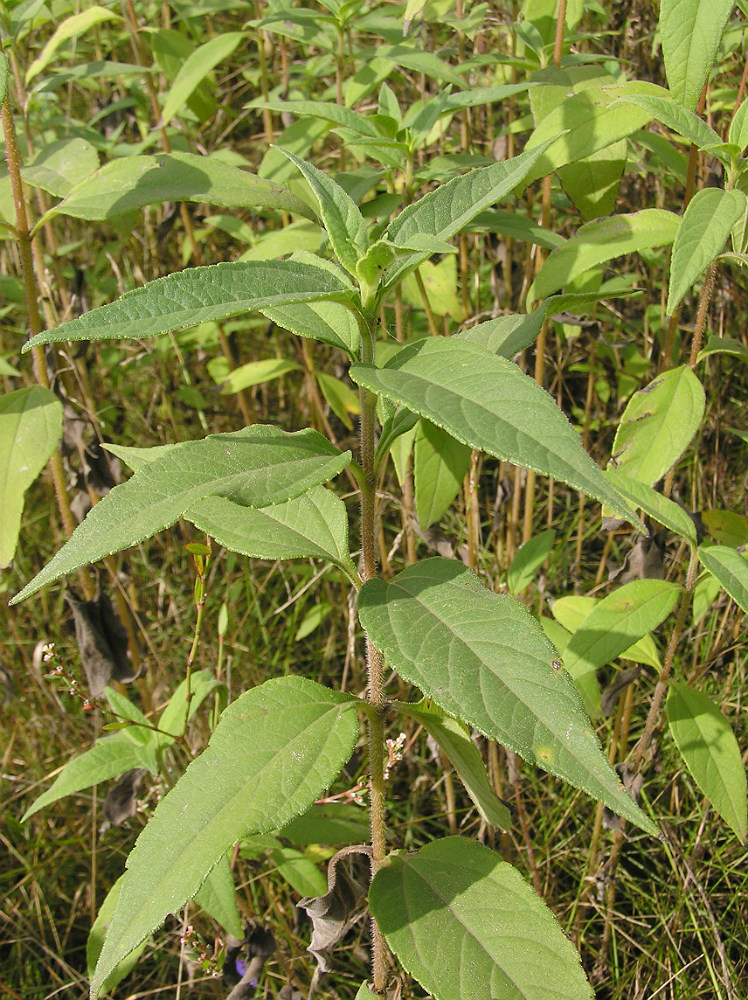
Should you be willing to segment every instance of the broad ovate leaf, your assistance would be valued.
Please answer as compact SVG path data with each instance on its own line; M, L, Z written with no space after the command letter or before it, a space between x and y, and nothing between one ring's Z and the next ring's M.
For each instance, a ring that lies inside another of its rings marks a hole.
M705 394L702 385L689 366L681 366L662 373L631 397L621 417L614 440L611 461L611 466L631 479L653 486L675 463L685 450L699 427L705 408Z
M593 994L582 969L579 956L550 911L515 869L489 848L465 838L451 837L430 843L416 852L393 855L374 877L369 894L370 908L389 945L407 971L437 1000L540 1000L592 1000Z
M263 507L288 500L338 474L350 462L350 452L341 453L317 432L310 430L288 433L268 425L255 425L236 432L213 435L198 441L185 443L156 460L144 465L130 480L117 486L93 508L71 537L46 566L13 600L20 601L73 570L137 543L173 524L195 504L207 497L224 497L244 507Z
M689 770L701 791L742 842L748 838L748 813L745 770L739 746L729 723L718 707L705 695L681 681L672 681L667 700L667 714L670 731Z
M25 492L44 467L62 435L62 405L51 391L39 385L10 392L0 398L0 568L8 567L13 559L19 534Z
M38 344L70 340L87 340L148 337L214 320L218 321L253 310L291 303L333 298L346 299L351 288L329 270L307 263L287 261L268 261L229 262L177 272L126 293L117 301L90 311L79 318L36 336L24 345L24 351Z
M209 873L231 847L243 837L275 830L309 807L332 782L351 753L359 733L356 698L330 690L301 677L291 676L268 681L241 696L225 710L205 752L190 764L185 773L159 805L130 853L115 913L111 921L91 985L91 997L95 1000L111 970L171 914L196 895Z
M748 201L744 192L738 189L726 191L718 188L708 188L697 192L688 204L674 240L671 258L668 297L666 310L671 316L688 291L722 250L736 222L745 214Z
M489 592L472 572L455 561L438 558L421 561L387 582L377 579L366 581L359 595L359 617L369 636L403 678L416 686L450 715L455 716L535 764L581 788L648 832L657 832L654 825L633 802L605 758L573 682L556 657L556 652L534 617L515 599Z
M420 414L469 447L557 479L611 506L620 515L637 524L636 516L628 505L604 478L601 471L583 449L579 436L548 394L511 362L465 340L435 337L408 346L400 351L382 368L362 363L351 366L350 376L357 383Z

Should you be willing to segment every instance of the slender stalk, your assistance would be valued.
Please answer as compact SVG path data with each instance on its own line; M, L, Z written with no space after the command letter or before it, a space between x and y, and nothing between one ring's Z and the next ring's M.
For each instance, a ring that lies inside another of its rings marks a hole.
M374 710L367 714L369 742L369 772L371 839L372 852L371 869L373 877L385 859L386 853L385 821L386 815L384 784L385 756L384 745L384 657L367 636L366 647L368 686L368 699ZM366 581L377 575L376 556L376 472L374 463L375 447L375 419L376 395L361 386L359 391L361 404L361 466L363 473L360 485L362 563L362 579ZM372 983L374 992L384 994L387 975L387 946L376 922L372 917ZM368 322L361 318L360 325L362 340L362 361L371 363L374 359L375 328L374 321Z

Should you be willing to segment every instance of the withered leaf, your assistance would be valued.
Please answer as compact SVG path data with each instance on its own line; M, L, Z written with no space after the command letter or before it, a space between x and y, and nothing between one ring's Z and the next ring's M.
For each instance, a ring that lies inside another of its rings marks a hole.
M128 639L127 632L115 613L108 595L99 590L94 600L84 600L70 588L64 596L74 615L76 638L82 663L86 674L91 699L103 697L105 687L113 680L127 683L136 677L128 656Z

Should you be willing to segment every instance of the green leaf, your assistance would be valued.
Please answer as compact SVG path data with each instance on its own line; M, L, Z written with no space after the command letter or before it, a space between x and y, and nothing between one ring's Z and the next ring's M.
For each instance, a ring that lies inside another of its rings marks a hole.
M432 842L417 852L392 856L374 877L368 896L372 912L389 945L407 971L437 1000L537 1000L541 997L556 1000L590 1000L594 996L582 970L578 954L547 907L515 869L487 847L464 838L452 837Z
M415 439L414 464L415 504L420 527L424 530L441 519L459 492L465 475L469 467L471 450L439 427L423 418L418 425Z
M57 197L65 197L72 187L96 171L99 166L99 158L95 148L87 141L79 137L56 141L40 149L30 164L22 169L22 178L28 183L44 190Z
M73 37L77 37L83 34L96 24L112 20L121 20L120 16L116 13L98 5L94 5L80 13L70 16L60 23L49 40L45 44L40 54L26 70L26 82L27 86L51 62L61 45Z
M488 350L510 360L519 352L534 343L539 334L547 313L547 304L543 303L539 308L527 315L522 314L501 316L486 321L454 335L456 338L478 344Z
M416 704L396 703L394 707L404 715L418 721L439 745L457 772L475 806L486 821L499 829L506 830L511 829L511 816L508 809L498 797L489 783L481 756L465 725L446 715L427 698Z
M222 395L234 394L252 386L265 383L281 377L291 371L300 370L300 366L295 362L282 358L270 358L248 363L232 371L221 381L221 391Z
M232 551L257 558L272 560L280 559L317 558L330 560L340 566L355 580L359 578L348 549L348 520L344 503L330 491L321 486L316 486L290 501L261 508L249 508L221 496L212 496L193 504L186 515L187 519L207 533L219 544Z
M144 767L155 773L156 761L153 747L148 747L131 739L126 730L99 740L94 747L67 763L52 785L35 800L22 817L23 823L41 809L62 798L121 775L130 769Z
M658 88L659 93L632 95L621 99L621 103L633 104L648 113L650 117L659 121L667 127L698 147L703 148L722 143L720 136L692 111L679 105L668 91Z
M668 724L676 744L690 772L699 788L719 814L735 833L743 844L748 837L748 812L745 769L737 741L729 723L720 710L707 696L681 681L671 681L667 702Z
M715 58L725 24L733 8L734 0L661 0L659 25L664 61L669 87L675 99L685 107L692 110L697 106L703 87Z
M667 245L673 242L679 229L680 219L673 213L658 209L645 209L628 215L618 215L585 224L561 247L552 251L534 281L528 294L528 300L541 299L566 286L595 266L621 256L648 248Z
M744 98L740 106L734 116L730 124L729 135L729 141L739 147L742 152L748 145L748 98Z
M286 825L279 831L279 835L296 845L322 845L335 846L341 844L356 844L368 839L370 832L368 815L365 809L360 806L339 802L329 802L322 804L314 804L309 810Z
M269 848L269 855L278 873L300 897L313 897L324 896L327 891L327 879L312 860L296 848L280 846Z
M726 592L739 606L748 615L748 561L744 555L733 549L722 546L702 547L698 549L699 561L719 583Z
M748 362L748 350L742 342L734 338L726 337L715 335L709 335L704 346L700 351L697 357L697 363L714 354L726 354L739 358L744 361Z
M631 397L620 419L613 445L611 466L630 478L652 486L674 465L686 449L700 425L705 406L705 392L699 380L688 366L680 366L663 373Z
M355 1000L379 1000L379 995L374 993L370 988L368 981L363 983L362 983L357 992ZM415 0L416 3L425 4L426 0ZM413 0L409 0L409 4L415 1Z
M213 435L201 440L185 443L159 459L142 467L130 480L116 487L93 508L71 537L44 568L13 600L20 601L67 573L136 543L171 525L188 512L190 507L206 497L224 497L246 507L263 507L290 499L338 474L350 462L350 452L341 453L317 432L310 430L288 433L267 425L254 425L237 432Z
M236 900L236 893L233 875L229 862L228 855L224 855L210 872L195 896L195 902L227 932L240 940L244 938L244 931Z
M124 876L123 874L116 881L102 903L88 937L86 948L86 954L88 977L92 976L102 948L108 926L115 909ZM114 968L101 987L104 992L111 992L121 980L125 978L136 965L147 944L146 939Z
M359 595L359 619L374 643L403 678L416 686L449 714L459 718L531 762L581 788L652 834L656 827L633 802L605 758L570 675L557 664L554 650L538 623L520 603L509 597L490 593L472 572L455 561L433 558L410 567L388 582L375 578L364 583Z
M258 98L245 105L251 108L265 108L281 113L297 115L301 118L313 117L321 119L333 125L346 127L374 139L379 138L379 132L372 122L365 116L358 113L351 108L335 104L331 102L296 100L291 101L267 100ZM287 150L280 148L280 152L287 154Z
M616 469L609 469L603 474L629 501L665 527L688 540L692 545L696 545L697 539L694 520L690 516L680 505L659 493L651 486L633 479Z
M548 529L534 536L520 547L513 559L507 574L507 587L510 594L514 597L518 596L529 584L534 578L537 572L551 553L555 539L555 533L554 529Z
M183 152L124 157L113 160L74 186L63 200L49 210L36 225L37 230L52 217L60 214L92 221L113 218L146 205L171 200L196 202L235 208L259 207L280 209L307 217L312 215L308 205L283 187L213 157L201 156Z
M160 750L171 744L177 738L184 734L187 724L210 693L223 685L207 669L193 672L179 684L161 713L158 722L159 733L154 733L156 747Z
M351 310L337 302L329 300L316 301L265 308L260 311L276 325L297 335L315 339L344 351L352 358L358 358L360 351L360 334L357 321Z
M299 642L311 635L324 621L329 615L332 609L330 605L324 601L315 605L307 612L296 630L294 637L294 642Z
M42 470L62 435L62 405L51 391L38 385L13 391L0 397L0 523L0 568L10 566L13 559L20 530L25 492Z
M189 98L202 81L214 67L229 57L245 38L244 32L229 32L218 34L209 41L201 45L191 53L181 66L164 103L162 118L163 123L168 124L181 107Z
M400 351L381 369L365 364L354 364L349 371L353 380L427 418L467 445L499 458L553 477L609 505L633 523L637 523L631 509L609 485L596 465L584 451L577 433L547 393L510 361L492 354L480 346L459 339L434 337L408 346Z
M224 854L242 837L275 830L310 806L328 787L350 755L358 737L357 700L300 677L293 676L270 680L244 694L225 710L205 752L190 764L183 776L159 804L128 859L120 896L91 984L91 997L96 1000L110 971L162 923L168 913L178 911L197 891Z
M621 140L590 155L558 169L558 176L565 191L585 222L610 214L614 212L620 186L620 181L626 165L627 151L627 140Z
M748 200L743 192L737 189L726 191L715 187L698 191L689 203L674 240L671 259L668 297L666 311L671 316L688 291L722 250L734 224L741 218L746 211Z
M353 430L353 423L350 416L358 416L360 412L360 400L358 394L351 389L346 383L334 376L324 372L316 372L315 376L324 397L333 412L338 418L349 430Z
M350 274L357 276L356 265L365 253L369 243L367 225L358 207L342 186L310 163L304 161L287 150L279 149L283 154L294 163L310 185L319 205L320 216L324 224L337 258Z
M345 297L351 290L342 280L323 268L295 261L253 261L224 263L177 272L126 293L117 301L93 310L76 319L34 337L23 346L25 351L38 344L68 340L86 340L147 337L197 325L212 320L221 320L243 313L292 302Z
M659 580L643 579L633 581L619 588L598 602L575 631L564 651L564 664L582 694L586 710L593 719L600 715L600 693L595 671L628 650L635 643L659 625L671 613L682 589L677 585Z
M551 628L549 636L560 652L564 652L573 633L580 628L585 619L599 602L596 598L579 595L570 595L555 600L552 605L553 621L569 633L564 637L556 628ZM656 646L651 635L646 635L618 656L619 658L630 660L636 663L649 665L659 672L663 669Z
M524 152L515 158L471 171L440 186L416 202L406 207L388 227L387 236L390 241L399 246L407 247L412 237L420 235L430 235L446 241L460 232L482 211L492 206L521 183L553 138L529 152ZM383 289L391 289L402 280L406 273L412 270L429 256L428 251L394 262L383 277Z
M647 124L651 117L647 111L631 106L612 106L621 98L631 94L659 90L650 84L635 81L623 83L602 83L592 85L571 95L542 119L528 141L526 148L532 151L543 146L545 150L525 179L525 184L529 184L563 166L581 159L630 135Z

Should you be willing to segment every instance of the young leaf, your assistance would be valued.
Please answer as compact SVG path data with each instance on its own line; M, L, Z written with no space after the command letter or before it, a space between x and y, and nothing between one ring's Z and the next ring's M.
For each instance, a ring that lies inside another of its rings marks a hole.
M735 189L728 191L717 188L699 190L688 204L674 240L671 259L668 297L666 311L671 316L692 285L699 279L708 266L719 254L730 234L733 226L745 213L748 200L741 190Z
M689 770L700 790L744 844L748 836L748 813L745 769L737 741L729 723L717 706L705 695L681 681L672 681L667 700L667 714L670 731Z
M217 65L229 57L245 38L244 32L226 32L218 34L194 50L182 64L166 98L162 113L162 122L167 125L210 71Z
M387 942L407 970L428 993L443 1000L536 1000L541 997L557 1000L592 1000L593 992L586 979L577 952L545 905L512 866L485 846L458 836L432 842L415 853L393 855L374 877L369 894L370 908Z
M498 797L489 783L481 756L464 725L446 715L434 704L425 699L417 704L397 703L395 707L403 714L418 721L439 745L456 770L470 797L485 820L501 830L511 829L511 816L507 808Z
M290 499L338 474L350 462L350 452L341 453L317 432L310 430L288 433L267 425L254 425L237 432L213 435L201 440L189 442L146 465L128 481L117 486L92 509L73 535L40 572L13 600L17 603L71 571L134 544L172 525L200 500L212 496L224 497L246 507L263 507Z
M712 67L726 22L734 5L733 0L661 0L659 26L666 73L670 90L677 101L690 110L695 109L708 74Z
M120 15L99 5L94 5L81 12L68 17L59 24L51 38L47 41L40 54L32 63L26 71L26 82L27 86L49 64L62 44L72 38L80 36L95 25L107 20L121 20Z
M287 260L269 261L229 262L177 272L126 293L114 302L88 312L79 318L37 335L24 345L24 350L48 342L149 337L213 320L219 321L238 314L289 303L331 298L344 299L350 294L350 287L327 269L309 264Z
M282 358L268 358L250 362L232 371L221 381L221 393L225 395L239 392L252 386L265 383L281 377L291 371L299 370L301 366L290 360Z
M699 547L698 552L699 560L743 611L748 615L748 559L734 549L721 546Z
M464 477L469 467L471 450L439 427L427 420L421 420L416 431L414 454L414 475L416 512L422 531L439 521L459 492Z
M529 584L552 551L556 533L553 529L549 529L534 536L520 547L512 561L507 574L507 587L510 594L514 597L518 596Z
M181 736L185 730L187 722L191 719L207 696L222 684L207 669L191 672L189 679L185 678L175 690L161 714L158 721L158 732L152 733L156 746L160 750L174 742L174 738Z
M390 225L387 232L388 239L396 245L407 247L412 236L429 235L448 240L463 230L479 213L507 195L524 180L527 174L556 136L529 152L524 152L515 158L483 168L479 168L440 186L413 204L405 208ZM391 289L430 255L427 251L393 262L383 278L383 289Z
M673 610L682 589L677 585L659 580L642 579L633 581L616 590L597 603L575 632L564 650L564 663L584 699L586 712L593 718L600 716L600 692L595 675L598 668L612 661L662 622Z
M470 447L482 450L488 454L553 477L607 504L633 523L638 523L630 507L605 480L600 470L582 448L579 436L548 394L511 362L463 339L434 337L408 346L400 351L382 369L366 364L353 364L349 374L354 381L424 416Z
M0 397L0 517L0 569L9 566L13 559L20 530L25 492L44 467L62 434L62 405L51 391L39 385L13 391Z
M236 893L233 874L229 862L228 855L224 855L210 872L195 896L195 902L227 932L240 940L244 938L244 931L236 900Z
M410 567L388 582L377 579L366 581L359 594L359 613L362 625L402 678L416 685L450 715L456 716L526 759L589 793L651 834L657 829L627 794L605 758L569 674L556 666L555 651L535 619L515 599L490 593L471 571L455 561L434 557Z
M219 544L232 551L257 558L272 560L280 559L319 558L330 560L340 566L355 580L359 578L348 551L348 520L344 503L330 491L321 486L316 486L290 501L261 508L248 508L222 496L211 496L192 505L186 515L187 519L207 533Z
M94 747L67 763L52 785L36 799L24 814L21 821L24 822L41 809L62 798L97 784L119 776L131 769L144 767L155 773L157 767L154 746L148 747L131 739L126 730L99 740Z
M604 474L629 501L665 527L688 540L692 545L696 545L697 538L694 520L680 505L666 497L647 484L633 479L616 469L605 470Z
M279 149L283 154L294 163L310 185L319 205L320 216L324 224L337 258L350 274L356 276L356 265L363 256L368 246L368 232L366 223L358 207L342 186L313 165L302 160L287 150Z
M242 695L225 710L205 752L195 760L159 805L129 856L118 902L91 984L91 998L95 1000L111 970L172 912L178 911L199 889L210 871L241 837L275 830L310 806L332 782L351 753L359 733L356 699L297 676L272 679Z
M611 467L630 478L652 486L673 466L685 450L699 427L705 409L705 392L699 380L688 366L682 366L665 372L634 394L629 401L619 422L612 449Z
M229 208L258 207L282 209L306 217L312 217L312 211L308 205L285 188L215 158L183 152L123 157L111 161L75 185L61 202L51 208L36 224L37 229L55 215L61 214L86 220L109 219L149 204L172 200L190 201L224 206Z
M680 220L674 213L658 209L644 209L628 215L618 215L585 224L561 247L552 251L534 281L528 294L528 300L543 299L572 282L594 266L629 253L637 252L647 248L668 245L675 239L679 228Z

